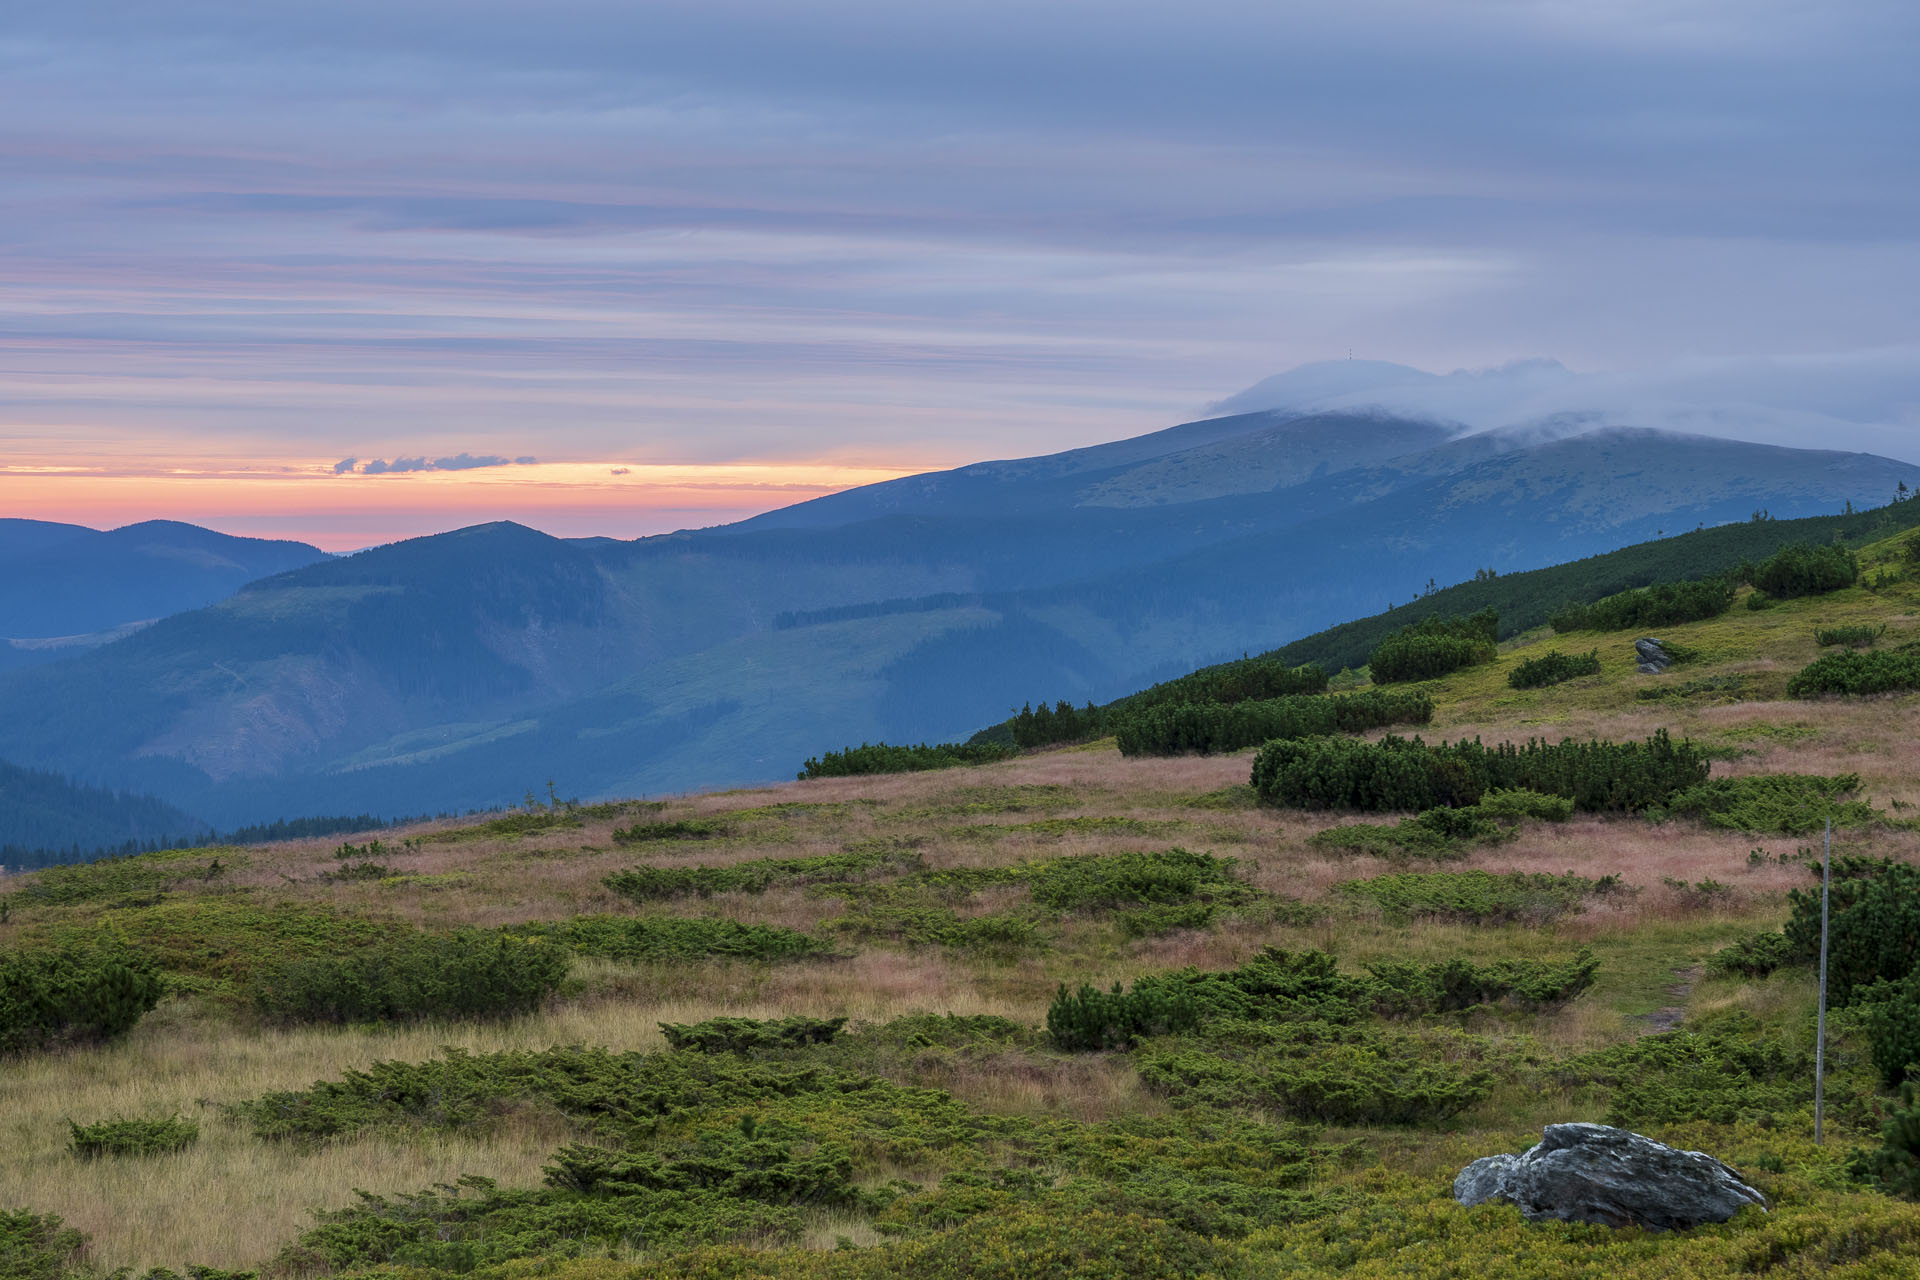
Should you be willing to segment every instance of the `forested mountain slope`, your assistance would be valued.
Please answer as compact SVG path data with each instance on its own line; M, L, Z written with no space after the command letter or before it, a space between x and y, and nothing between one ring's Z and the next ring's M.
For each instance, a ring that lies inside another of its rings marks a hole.
M174 521L150 521L102 532L80 526L27 520L0 520L0 670L39 664L106 641L124 628L219 601L252 580L325 559L317 548L298 542L237 537Z

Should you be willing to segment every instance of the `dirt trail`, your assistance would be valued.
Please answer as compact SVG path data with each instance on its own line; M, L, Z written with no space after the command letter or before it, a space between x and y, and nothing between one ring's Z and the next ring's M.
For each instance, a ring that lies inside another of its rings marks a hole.
M1668 996L1679 1003L1668 1005L1640 1018L1646 1025L1643 1035L1659 1034L1674 1029L1684 1018L1686 1011L1684 1002L1703 972L1700 966L1696 965L1688 968L1674 971L1677 981L1666 988Z

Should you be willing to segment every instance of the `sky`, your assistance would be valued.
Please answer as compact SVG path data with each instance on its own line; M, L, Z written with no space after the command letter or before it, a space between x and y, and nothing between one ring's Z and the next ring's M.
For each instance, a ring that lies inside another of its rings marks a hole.
M623 536L709 525L871 479L1117 439L1186 420L1270 374L1348 355L1444 373L1551 357L1595 388L1742 393L1744 370L1798 404L1803 373L1844 401L1849 369L1873 370L1876 441L1920 424L1920 7L1907 0L1439 0L1423 3L752 0L311 0L296 7L206 0L10 1L0 32L0 513L105 526L159 516L344 549L501 517L561 533ZM1773 431L1823 441L1826 403Z

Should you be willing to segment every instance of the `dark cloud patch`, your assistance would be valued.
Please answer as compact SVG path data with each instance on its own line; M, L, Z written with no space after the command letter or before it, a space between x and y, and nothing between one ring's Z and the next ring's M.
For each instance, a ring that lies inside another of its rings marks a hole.
M368 461L358 469L361 474L374 475L434 471L461 471L513 465L533 465L537 460L532 456L506 457L498 455L474 455L464 451L455 455L436 458L399 456L390 461L377 459ZM352 469L355 459L346 459L335 466L335 473L340 474Z
M411 458L399 457L390 462L378 459L367 462L361 469L362 474L371 475L424 471L432 468L431 464L423 457Z
M334 464L332 470L335 475L347 474L353 472L358 460L353 457L347 457Z
M509 459L495 455L482 455L476 456L463 452L454 456L435 459L432 464L434 470L462 470L509 465Z

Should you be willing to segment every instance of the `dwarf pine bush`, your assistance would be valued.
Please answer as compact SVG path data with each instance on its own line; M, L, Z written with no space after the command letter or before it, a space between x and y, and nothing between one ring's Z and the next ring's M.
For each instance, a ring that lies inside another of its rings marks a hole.
M1823 647L1842 647L1856 649L1871 648L1876 641L1887 633L1887 627L1883 624L1878 626L1866 625L1847 625L1815 628L1816 643Z
M1526 660L1508 674L1508 685L1516 690L1545 687L1579 677L1600 674L1601 665L1595 649L1584 655L1567 655L1553 650L1539 657Z
M1580 742L1570 739L1554 744L1539 740L1486 747L1476 740L1430 746L1417 737L1408 741L1391 735L1374 744L1338 738L1271 741L1254 760L1251 781L1263 803L1280 807L1385 811L1474 805L1490 789L1522 789L1566 798L1583 811L1637 811L1665 803L1675 792L1706 782L1710 763L1690 742L1674 743L1664 729L1642 743Z
M171 1153L186 1149L197 1141L200 1131L198 1123L174 1115L160 1118L107 1120L84 1126L70 1121L70 1150L77 1158L90 1159L112 1155L144 1156Z
M64 1042L104 1041L121 1036L160 1001L162 981L151 960L108 938L66 945L24 948L0 954L0 1054L17 1053Z
M435 1017L460 1018L511 1016L537 1008L564 980L570 966L565 950L543 942L468 928L444 934L415 934L350 952L299 956L265 966L250 979L249 990L256 1009L270 1021L355 1023Z
M1463 667L1493 661L1496 656L1498 613L1491 607L1461 618L1431 617L1396 631L1372 651L1367 662L1375 683L1392 683L1433 678Z
M1358 732L1385 725L1430 722L1433 712L1432 700L1424 694L1403 691L1371 690L1362 693L1332 696L1304 696L1227 704L1165 704L1119 716L1115 727L1116 743L1123 755L1171 755L1189 752L1208 753L1236 751L1274 739Z
M1788 681L1787 692L1792 696L1805 698L1828 694L1858 696L1920 689L1920 646L1906 645L1894 650L1845 651L1823 656L1800 670Z
M1881 980L1896 982L1906 979L1920 962L1914 941L1920 937L1920 867L1888 859L1837 856L1832 863L1829 952L1829 991L1833 1005L1848 1006L1858 992ZM1808 866L1817 884L1811 889L1789 891L1790 915L1783 932L1796 960L1811 960L1818 955L1821 913L1818 860Z
M1019 747L1009 743L984 742L901 746L878 743L865 743L807 759L797 776L801 779L921 771L990 763L1013 758L1019 754Z
M1876 812L1865 802L1853 798L1860 786L1859 775L1764 774L1714 779L1676 793L1664 807L1667 815L1695 817L1713 827L1749 832L1805 835L1819 830L1830 817L1837 827L1858 827L1873 820Z
M672 1048L696 1052L747 1054L827 1043L840 1034L848 1020L844 1017L824 1019L795 1016L777 1020L719 1017L692 1024L659 1023L660 1029Z
M1555 632L1562 634L1578 631L1610 631L1657 628L1718 617L1728 611L1735 597L1738 584L1730 574L1691 581L1666 582L1620 592L1587 604L1571 603L1555 611L1548 621Z
M1829 544L1790 546L1783 548L1759 564L1753 572L1753 585L1773 598L1786 599L1826 593L1853 585L1859 578L1858 560L1852 552L1843 546Z
M1476 870L1455 872L1401 873L1344 882L1336 890L1346 897L1374 905L1390 920L1403 922L1418 918L1452 919L1481 923L1529 922L1539 924L1581 909L1588 898L1619 891L1622 887L1617 876L1594 879L1573 874L1559 875L1515 872L1500 874Z

